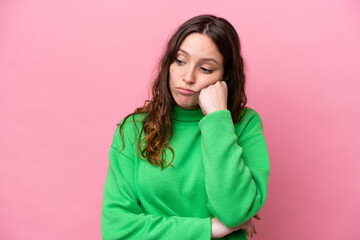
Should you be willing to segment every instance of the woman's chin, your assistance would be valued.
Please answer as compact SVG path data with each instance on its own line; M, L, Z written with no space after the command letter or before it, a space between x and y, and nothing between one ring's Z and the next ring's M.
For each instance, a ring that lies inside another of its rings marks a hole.
M194 109L199 108L199 105L197 103L193 104L189 104L177 103L177 106L183 109Z

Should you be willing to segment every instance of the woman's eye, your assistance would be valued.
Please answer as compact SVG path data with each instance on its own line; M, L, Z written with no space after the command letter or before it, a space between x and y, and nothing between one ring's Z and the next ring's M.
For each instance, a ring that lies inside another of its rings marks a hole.
M175 60L178 64L182 64L184 62L180 60L179 59L175 58Z
M203 72L208 73L212 73L213 71L214 70L210 70L202 67L200 68Z

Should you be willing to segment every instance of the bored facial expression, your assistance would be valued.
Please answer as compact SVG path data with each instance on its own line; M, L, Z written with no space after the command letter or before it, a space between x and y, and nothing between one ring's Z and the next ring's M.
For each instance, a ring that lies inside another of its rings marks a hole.
M175 61L170 65L169 74L169 81L171 93L177 105L184 109L192 109L198 107L198 98L200 91L210 85L215 83L223 78L224 69L223 64L223 58L216 45L206 34L195 33L191 33L182 42L177 53ZM186 88L194 92L188 92L179 88Z

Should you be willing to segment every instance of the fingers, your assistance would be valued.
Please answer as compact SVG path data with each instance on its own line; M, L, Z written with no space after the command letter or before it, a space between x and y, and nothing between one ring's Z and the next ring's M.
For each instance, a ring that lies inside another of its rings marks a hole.
M260 215L258 213L253 216L253 217L259 220L261 219Z
M255 224L253 224L254 232L255 234L259 234L258 233L256 229Z
M234 231L236 231L240 229L242 229L246 230L246 233L248 237L254 237L254 234L258 234L258 232L255 225L251 220L251 219L249 220L243 224L233 228ZM256 216L258 220L259 218L260 220L260 216Z
M253 222L250 222L251 232L251 236L249 237L253 237L254 231L253 226L255 226L251 223Z
M224 86L225 87L227 87L227 85L226 81L222 80L218 80L220 81L215 82L214 86L216 84L220 84Z
M246 224L246 229L245 227L247 234L248 237L252 237L252 230L251 223L249 220Z
M249 221L245 229L246 229L247 235L247 236L252 238L253 236L254 238L254 234L258 234L258 232L255 226L256 225L251 222L253 221Z

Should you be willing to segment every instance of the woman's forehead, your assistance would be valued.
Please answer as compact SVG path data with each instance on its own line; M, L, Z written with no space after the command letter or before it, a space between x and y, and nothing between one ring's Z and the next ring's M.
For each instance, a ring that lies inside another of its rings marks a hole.
M187 36L183 41L180 46L178 50L178 53L182 53L186 56L197 59L203 59L207 60L209 59L213 59L218 63L222 61L222 56L213 40L205 34L196 33L192 33Z

